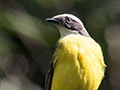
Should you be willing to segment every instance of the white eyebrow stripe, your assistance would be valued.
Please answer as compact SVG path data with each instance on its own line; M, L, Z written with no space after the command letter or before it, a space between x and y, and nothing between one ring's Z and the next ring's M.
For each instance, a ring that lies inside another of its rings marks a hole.
M83 26L84 26L81 20L75 16L71 14L59 14L61 15L57 15L52 18L64 17L66 17L66 16L78 22Z

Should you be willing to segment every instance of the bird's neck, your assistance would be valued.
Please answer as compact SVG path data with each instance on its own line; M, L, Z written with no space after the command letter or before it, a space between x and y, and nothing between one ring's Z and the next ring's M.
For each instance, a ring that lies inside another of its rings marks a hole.
M69 30L63 27L62 29L62 27L57 29L59 29L59 31L61 38L64 37L72 35L79 35L81 34L77 31L75 31Z

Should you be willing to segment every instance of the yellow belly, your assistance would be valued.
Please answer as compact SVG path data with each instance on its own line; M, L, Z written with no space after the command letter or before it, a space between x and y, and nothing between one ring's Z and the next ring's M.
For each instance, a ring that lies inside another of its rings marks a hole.
M52 82L51 90L97 90L99 86L104 75L104 71L105 65L103 59L103 57L100 46L91 38L89 37L79 36L81 35L77 36L73 35L75 36L68 36L63 38L58 41L58 46L56 49L54 56L55 58L53 63L54 71L53 75Z

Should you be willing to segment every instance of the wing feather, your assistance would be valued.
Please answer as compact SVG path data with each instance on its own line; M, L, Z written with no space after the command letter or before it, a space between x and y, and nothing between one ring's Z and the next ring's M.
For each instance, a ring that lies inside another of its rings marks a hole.
M53 58L50 63L50 67L46 76L45 85L45 90L51 90L51 86L53 74L54 71L53 66Z

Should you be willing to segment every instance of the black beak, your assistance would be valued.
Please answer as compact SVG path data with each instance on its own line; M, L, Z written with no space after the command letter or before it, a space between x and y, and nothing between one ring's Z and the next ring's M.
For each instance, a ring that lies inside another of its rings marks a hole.
M52 18L46 18L46 21L53 23L59 24L59 20Z

